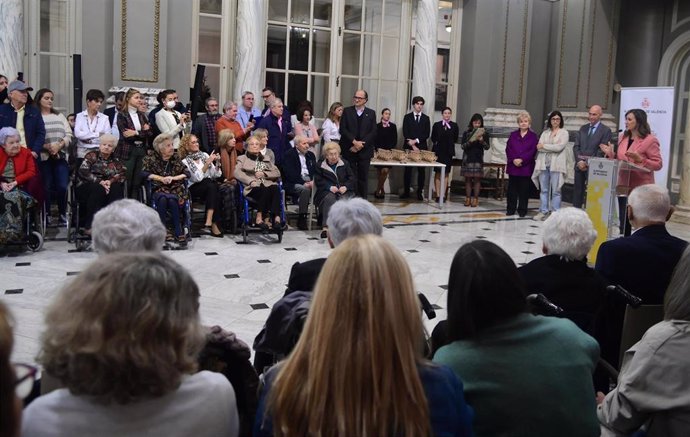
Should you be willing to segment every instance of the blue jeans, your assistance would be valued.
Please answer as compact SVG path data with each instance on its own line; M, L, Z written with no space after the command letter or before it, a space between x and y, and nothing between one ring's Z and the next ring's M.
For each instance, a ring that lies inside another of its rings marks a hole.
M48 214L50 214L50 207L53 202L57 203L60 215L66 214L66 198L69 173L69 167L67 161L63 159L49 159L40 162L39 166L41 175L43 179L46 196L45 206Z
M540 195L540 213L548 213L549 210L554 211L560 209L561 201L560 183L561 173L557 172L551 172L549 167L539 173ZM551 202L549 209L549 193L551 194L550 198Z

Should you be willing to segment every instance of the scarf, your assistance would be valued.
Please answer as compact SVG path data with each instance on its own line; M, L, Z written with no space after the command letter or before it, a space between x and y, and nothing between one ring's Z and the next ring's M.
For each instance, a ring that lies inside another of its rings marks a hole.
M194 153L186 156L185 159L192 173L196 173L197 171L197 166L195 162L196 161L200 160L204 160L207 156L205 152L199 151L198 151Z
M442 122L444 127L446 127L444 128L448 130L450 129L450 125L448 121L443 120Z
M388 128L390 123L389 121L382 121L382 125L384 128Z

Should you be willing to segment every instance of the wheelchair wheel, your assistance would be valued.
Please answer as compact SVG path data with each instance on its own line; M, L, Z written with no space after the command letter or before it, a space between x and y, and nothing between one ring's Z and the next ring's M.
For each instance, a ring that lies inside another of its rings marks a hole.
M79 251L83 251L87 249L89 245L89 240L81 238L78 236L76 236L74 241L75 245L75 249Z
M40 251L42 247L44 242L43 236L40 232L36 231L32 231L28 236L27 241L27 248L34 252Z

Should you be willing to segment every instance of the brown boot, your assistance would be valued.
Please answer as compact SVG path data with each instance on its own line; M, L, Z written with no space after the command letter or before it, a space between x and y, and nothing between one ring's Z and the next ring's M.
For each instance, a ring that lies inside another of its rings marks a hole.
M464 204L464 206L469 207L471 204L471 199L470 197L466 197Z
M471 201L471 207L477 207L479 203L478 198L479 197L473 197Z

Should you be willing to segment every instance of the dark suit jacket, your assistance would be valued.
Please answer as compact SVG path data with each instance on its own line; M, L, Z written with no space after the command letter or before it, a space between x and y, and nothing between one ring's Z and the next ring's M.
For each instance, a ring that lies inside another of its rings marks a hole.
M639 229L630 236L607 241L600 246L597 256L595 270L603 276L609 284L617 284L643 300L643 305L662 304L664 295L670 281L674 269L688 244L686 241L670 235L664 225L651 225ZM602 357L615 366L618 362L618 355L625 308L625 304L613 294L607 298L605 311L607 315L606 326L602 328L606 339L602 342Z
M117 114L117 110L115 105L111 107L107 108L102 112L107 116L108 116L110 124L112 127L115 123L115 118Z
M286 152L283 163L282 172L283 181L287 184L304 184L301 174L302 169L299 157L299 152L295 147ZM316 160L314 153L308 150L305 156L307 168L312 181L314 179Z
M344 109L343 114L341 118L339 131L341 135L340 143L342 155L346 157L354 155L349 150L353 145L353 140L357 140L364 141L364 148L356 154L365 157L372 157L374 151L377 133L376 120L376 114L372 109L365 107L361 117L359 133L358 132L357 118L358 118L355 106L351 106Z
M580 162L579 156L601 157L605 156L598 146L601 144L607 144L611 139L612 134L610 129L601 122L596 129L591 136L588 136L590 125L589 123L582 126L577 133L574 142L573 150L576 164L579 160Z
M324 264L328 258L319 258L301 263L297 261L292 267L289 278L285 295L289 294L296 291L313 291L316 282Z
M289 115L287 115L287 111L284 111L282 117L282 130L278 123L278 118L271 112L266 116L262 118L257 127L265 129L268 131L268 143L267 147L273 151L275 155L276 165L282 166L283 159L285 154L290 147L288 143L289 142L288 135L292 130L292 126Z
M404 138L403 149L411 149L407 142L410 139L417 139L418 141L417 147L424 150L428 149L427 141L431 132L431 125L429 116L423 113L421 114L419 122L415 121L414 112L410 112L403 117L403 136Z
M25 105L24 120L24 125L27 147L38 155L43 149L46 134L44 121L39 111L35 106ZM16 128L17 115L14 109L9 103L0 105L0 128L7 127L11 127Z

